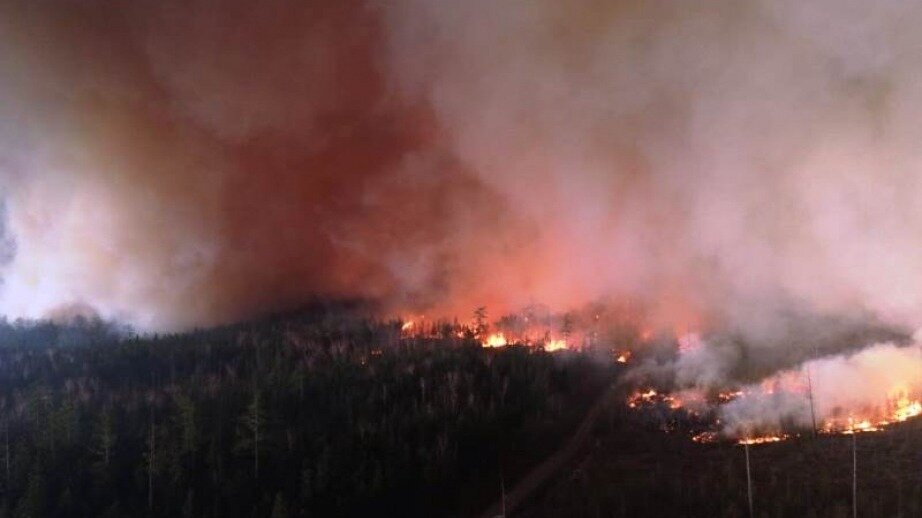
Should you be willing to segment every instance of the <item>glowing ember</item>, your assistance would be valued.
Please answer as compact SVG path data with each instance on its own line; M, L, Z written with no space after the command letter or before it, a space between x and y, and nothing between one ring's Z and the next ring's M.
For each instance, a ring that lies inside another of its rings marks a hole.
M621 353L617 356L616 360L618 363L627 364L631 357L631 353L630 351L626 351Z
M643 404L648 404L654 401L654 400L658 394L656 390L650 389L644 392L639 391L634 393L628 398L627 403L630 408L635 408Z
M411 330L414 326L414 322L412 321L408 321L404 323L403 323L401 327L401 331L407 332Z
M781 435L777 436L767 436L751 437L738 440L738 444L743 445L755 445L780 442L789 438L789 435Z
M627 403L630 408L637 408L641 406L650 406L660 404L665 405L674 410L682 408L683 404L681 399L673 395L660 393L653 389L645 391L638 391L630 395L627 400Z
M503 333L496 333L488 336L486 340L483 343L483 347L490 348L494 348L506 346L508 342L507 341Z
M717 442L719 438L718 432L709 431L705 431L692 436L692 441L704 444Z
M744 392L738 390L736 391L732 391L722 392L718 393L718 400L722 403L728 402L738 398L744 395Z
M868 420L864 420L856 422L850 419L849 427L841 432L842 434L847 435L858 433L871 432L875 432L881 430L881 428L873 424Z

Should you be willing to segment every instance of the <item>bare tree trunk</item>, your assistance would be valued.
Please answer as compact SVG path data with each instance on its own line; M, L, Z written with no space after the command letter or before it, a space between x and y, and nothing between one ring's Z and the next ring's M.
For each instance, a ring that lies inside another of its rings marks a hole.
M753 499L752 485L751 476L750 461L749 446L748 442L744 444L746 465L747 483L748 506L749 510L749 514L750 518L753 518L754 514Z
M853 430L852 436L853 440L852 448L853 458L853 473L852 488L853 510L853 518L857 518L857 459L856 448L857 432Z

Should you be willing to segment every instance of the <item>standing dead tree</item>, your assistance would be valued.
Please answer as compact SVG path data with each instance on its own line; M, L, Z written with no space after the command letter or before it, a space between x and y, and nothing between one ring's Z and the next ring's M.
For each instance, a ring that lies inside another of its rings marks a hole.
M852 433L852 461L853 466L852 489L853 518L857 518L857 453L856 449L857 439L857 431L853 430Z
M750 460L750 453L749 451L750 447L749 442L745 442L744 446L746 466L747 486L749 517L753 518L754 514L753 497L751 473Z

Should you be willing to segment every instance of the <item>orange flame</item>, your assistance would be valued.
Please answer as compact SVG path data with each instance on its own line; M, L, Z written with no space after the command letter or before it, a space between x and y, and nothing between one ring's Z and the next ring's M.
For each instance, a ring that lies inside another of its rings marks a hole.
M661 394L654 389L650 389L646 391L636 391L627 398L627 403L630 408L635 408L647 405L655 405L659 403L665 404L671 409L678 409L683 407L683 403L681 399L671 394Z
M749 437L738 440L738 444L743 445L756 445L763 444L780 442L789 438L789 435L770 435L768 436L763 436Z
M844 434L862 433L879 431L892 424L906 421L922 414L922 402L910 398L907 391L899 389L892 392L883 415L873 415L857 416L850 414L845 422L835 419L830 419L823 423L822 432L829 434L839 433Z
M819 431L827 435L846 435L881 431L893 424L906 421L922 415L922 401L912 398L908 390L900 389L891 392L884 407L875 409L867 409L863 412L854 409L845 417L835 417L824 420ZM666 405L673 410L684 408L683 400L673 394L659 392L654 388L636 391L627 398L628 407L636 409L658 405ZM792 435L776 432L763 435L749 436L738 438L736 442L743 445L757 445L783 441L797 435ZM763 383L757 391L764 394L771 394L777 391L799 391L801 387L790 380L777 380L773 383ZM745 396L749 393L738 390L718 392L716 404L720 405ZM718 441L721 434L717 431L706 431L695 434L691 438L694 442L709 443ZM714 424L719 426L719 420Z
M553 352L562 350L566 350L568 348L566 342L563 340L548 340L544 345L544 350L548 352Z
M482 343L483 347L491 348L505 347L508 343L503 333L495 333L488 336Z

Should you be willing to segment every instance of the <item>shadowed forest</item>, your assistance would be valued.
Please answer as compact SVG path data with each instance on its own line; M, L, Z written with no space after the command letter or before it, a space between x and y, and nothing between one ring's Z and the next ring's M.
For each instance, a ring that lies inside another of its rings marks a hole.
M547 352L536 346L483 347L471 328L451 322L436 322L412 334L402 332L403 322L372 319L358 303L327 303L242 324L179 334L143 336L96 320L77 319L68 324L0 320L0 517L75 516L264 517L393 515L398 516L478 516L501 496L501 479L508 491L532 469L563 446L592 406L626 367L597 350ZM602 409L579 453L510 513L511 517L749 516L744 448L729 442L694 444L689 436L701 427L699 420L662 402L640 413L624 404L631 387L622 382ZM852 439L822 436L751 447L754 516L850 516L852 511ZM856 438L858 514L877 516L916 516L922 509L922 458L918 420Z
M474 515L500 496L500 475L511 481L555 449L597 395L610 383L614 367L577 353L552 354L517 346L486 350L468 334L458 337L457 324L437 324L430 338L402 337L400 322L377 321L346 305L327 304L292 314L272 316L251 323L174 335L138 336L96 321L78 320L65 326L46 322L1 322L0 336L0 516L173 516L359 516L382 512L402 516Z

